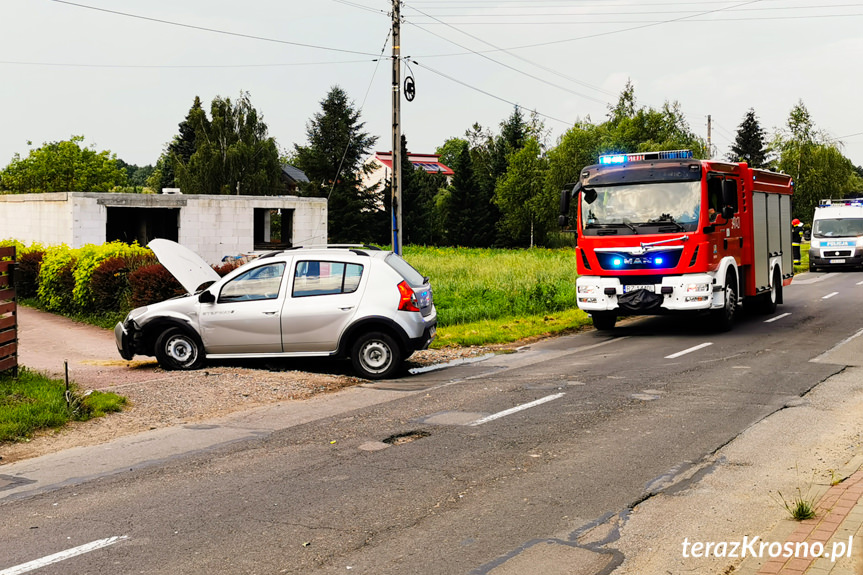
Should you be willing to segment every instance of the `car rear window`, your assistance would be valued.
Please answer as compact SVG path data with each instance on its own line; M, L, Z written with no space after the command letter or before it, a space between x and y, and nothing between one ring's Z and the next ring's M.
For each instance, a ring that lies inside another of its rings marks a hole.
M426 284L426 278L415 269L408 263L398 255L393 253L388 255L385 260L387 264L398 272L408 283L412 287L420 287Z
M314 261L299 261L296 266L294 284L292 293L293 297L300 297L320 295L329 295L354 292L358 288L363 271L363 266L358 264L348 264L340 262Z

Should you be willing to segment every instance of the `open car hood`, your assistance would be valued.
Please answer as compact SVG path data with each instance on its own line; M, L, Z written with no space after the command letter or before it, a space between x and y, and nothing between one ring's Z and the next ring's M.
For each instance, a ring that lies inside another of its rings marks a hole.
M155 254L159 261L179 282L190 294L196 293L203 284L215 282L220 279L219 274L198 255L184 246L167 239L155 239L149 242L148 246Z

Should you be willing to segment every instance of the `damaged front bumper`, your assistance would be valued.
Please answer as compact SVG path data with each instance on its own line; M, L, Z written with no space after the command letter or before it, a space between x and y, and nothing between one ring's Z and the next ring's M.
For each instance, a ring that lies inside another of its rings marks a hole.
M578 307L586 312L603 311L612 311L620 315L646 315L677 311L695 311L721 308L724 304L724 290L715 284L715 278L708 274L691 274L687 275L662 277L658 282L656 276L642 279L636 276L626 278L591 276L580 276L576 281Z

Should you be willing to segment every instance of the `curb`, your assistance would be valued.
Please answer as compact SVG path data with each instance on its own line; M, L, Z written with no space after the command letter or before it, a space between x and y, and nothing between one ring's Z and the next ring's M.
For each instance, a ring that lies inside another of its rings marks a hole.
M863 549L859 548L863 543L863 533L859 534L863 526L863 455L856 455L837 472L836 476L845 478L835 485L820 484L812 485L818 502L815 507L816 517L802 521L783 519L766 538L761 539L759 544L774 544L781 542L783 551L774 558L765 552L764 556L747 558L733 573L739 575L863 575ZM817 548L823 546L824 553L820 556L799 555L790 551L794 549L812 549L813 545Z

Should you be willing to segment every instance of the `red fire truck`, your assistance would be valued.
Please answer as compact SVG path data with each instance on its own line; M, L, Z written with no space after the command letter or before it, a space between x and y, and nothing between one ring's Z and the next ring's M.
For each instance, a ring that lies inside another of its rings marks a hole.
M771 314L782 300L782 288L792 280L791 211L792 181L789 175L749 168L747 164L694 159L688 150L600 156L599 164L583 168L578 181L565 187L561 196L561 227L569 226L570 201L577 200L577 305L590 314L597 329L613 329L618 316L705 312L718 330L729 330L741 302Z

